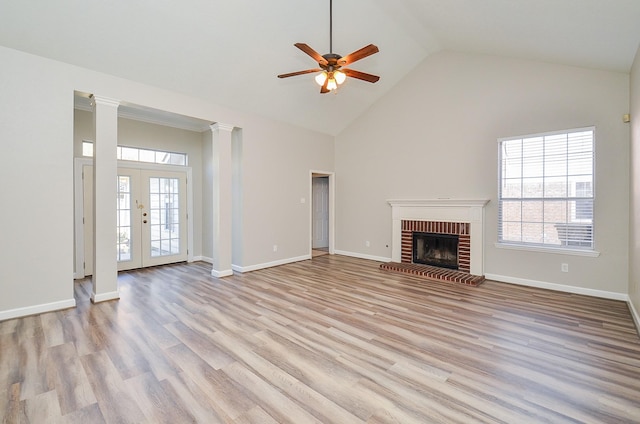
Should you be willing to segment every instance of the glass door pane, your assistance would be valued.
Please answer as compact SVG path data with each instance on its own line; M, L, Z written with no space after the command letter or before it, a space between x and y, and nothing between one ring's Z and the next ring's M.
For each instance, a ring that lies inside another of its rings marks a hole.
M143 256L143 266L149 266L188 260L186 250L187 244L186 235L187 224L186 203L186 173L167 171L143 171L141 180L143 187L143 197L147 202L143 211L142 230Z
M151 254L152 257L175 255L180 253L180 216L179 209L180 205L179 196L179 182L178 178L172 178L152 177L149 180L150 198L150 232Z
M131 241L132 236L131 217L132 213L131 208L131 176L118 175L118 182L117 205L117 261L131 261Z

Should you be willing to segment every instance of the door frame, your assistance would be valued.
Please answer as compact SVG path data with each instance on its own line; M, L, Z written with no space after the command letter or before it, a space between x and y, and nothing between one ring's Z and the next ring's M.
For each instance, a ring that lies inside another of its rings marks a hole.
M83 178L83 167L87 165L93 165L93 158L74 158L74 246L75 250L74 279L80 279L85 277L84 268L83 264L85 259L84 250L84 222L83 209L84 201ZM193 262L193 199L192 168L187 166L163 165L136 162L120 161L116 164L120 168L129 168L145 170L160 170L186 173L187 177L187 262ZM114 261L116 259L114 250Z
M334 255L335 247L335 227L334 223L335 219L335 173L330 171L310 170L309 177L309 226L308 230L309 238L309 257L312 258L313 242L313 177L328 177L328 191L329 213L328 231L329 245L329 253Z

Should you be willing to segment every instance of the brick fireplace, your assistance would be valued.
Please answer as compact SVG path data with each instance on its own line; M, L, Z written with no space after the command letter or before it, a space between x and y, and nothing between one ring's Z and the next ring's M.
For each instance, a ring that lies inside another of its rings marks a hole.
M457 260L458 258L457 269L461 272L470 273L470 246L469 223L411 220L402 220L401 249L401 263L413 263L413 236L415 232L458 236L458 251Z
M447 281L453 281L471 285L480 284L484 279L483 265L484 261L483 249L484 243L484 207L489 200L443 199L429 199L425 200L388 200L392 208L392 262L382 265L383 269L410 273ZM456 270L448 269L435 266L418 264L413 262L413 232L455 235L458 239L458 261Z

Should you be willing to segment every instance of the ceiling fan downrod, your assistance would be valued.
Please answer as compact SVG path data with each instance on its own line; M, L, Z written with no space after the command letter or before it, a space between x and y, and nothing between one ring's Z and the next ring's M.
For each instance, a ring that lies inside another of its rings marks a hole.
M330 0L330 50L330 54L333 54L332 43L332 0Z

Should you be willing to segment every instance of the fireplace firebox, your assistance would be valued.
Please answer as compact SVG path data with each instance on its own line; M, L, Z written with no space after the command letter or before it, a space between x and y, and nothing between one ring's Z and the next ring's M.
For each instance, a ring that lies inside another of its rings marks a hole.
M413 262L416 263L435 266L457 270L459 268L458 263L458 248L459 236L452 234L445 234L421 232L413 232Z

